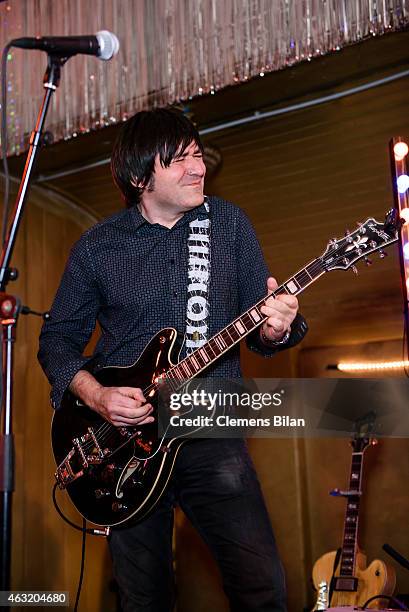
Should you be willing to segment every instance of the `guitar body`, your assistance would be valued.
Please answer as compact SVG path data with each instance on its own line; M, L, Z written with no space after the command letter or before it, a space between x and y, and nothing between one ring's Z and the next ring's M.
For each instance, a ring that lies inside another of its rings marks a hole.
M136 522L146 516L159 500L169 480L178 451L185 439L159 439L157 433L157 422L133 428L117 428L108 423L95 412L79 402L73 395L67 393L60 409L55 412L52 423L52 446L58 469L57 474L73 474L72 481L64 486L76 508L86 520L101 526L118 525L130 519ZM96 373L95 377L103 386L128 386L146 389L151 385L153 380L172 366L172 358L177 361L180 348L179 338L175 329L167 328L157 333L147 345L137 362L128 367L107 367ZM101 459L93 439L89 434L89 428L97 434L99 448L107 455ZM156 392L148 400L154 407L157 402ZM88 466L84 469L81 450L88 460ZM75 439L79 440L79 445L72 444ZM66 462L71 452L73 456Z
M362 552L358 551L356 557L356 565L355 576L358 580L357 586L357 590L353 592L343 591L333 591L329 602L331 607L340 606L362 606L366 601L372 597L380 594L387 595L392 595L396 582L396 577L393 568L380 560L375 560L366 568L366 557ZM333 551L325 554L317 560L314 565L312 574L314 586L318 592L320 583L325 582L330 586L333 575L340 576L339 567L339 562L334 575L333 569L338 551ZM375 600L368 605L373 608L377 608L385 601L379 600Z

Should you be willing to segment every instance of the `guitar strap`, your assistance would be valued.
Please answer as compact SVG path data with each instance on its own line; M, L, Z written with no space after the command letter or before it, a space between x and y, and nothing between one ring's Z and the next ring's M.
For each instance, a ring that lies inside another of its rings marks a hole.
M205 218L193 220L189 225L188 246L188 277L186 323L186 354L188 355L204 344L208 338L210 309L209 300L210 268L211 264L210 251L210 209L208 200L205 195L204 205L207 213Z

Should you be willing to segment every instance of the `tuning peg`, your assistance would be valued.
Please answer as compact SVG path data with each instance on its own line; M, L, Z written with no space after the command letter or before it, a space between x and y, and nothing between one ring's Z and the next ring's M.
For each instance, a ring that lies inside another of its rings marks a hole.
M368 266L372 265L372 261L367 257L365 257L364 260L367 266Z
M357 270L356 266L353 265L351 268L351 270L352 270L354 274L358 275L358 268Z
M380 258L382 259L386 257L387 255L387 253L382 250L380 250L379 253Z

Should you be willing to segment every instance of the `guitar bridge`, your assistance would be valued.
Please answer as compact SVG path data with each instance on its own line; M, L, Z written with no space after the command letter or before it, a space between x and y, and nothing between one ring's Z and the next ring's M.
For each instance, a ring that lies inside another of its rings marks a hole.
M75 455L76 452L74 447L68 454L64 460L58 467L55 473L55 477L57 482L60 489L64 489L69 484L74 481L78 478L82 476L84 473L82 469L77 471L74 470L71 464L71 461Z
M73 439L73 447L64 460L58 467L55 473L55 477L60 488L62 489L75 480L83 475L84 471L91 465L101 464L109 453L109 448L102 449L99 444L93 429L90 427L87 433L80 437ZM91 451L88 455L83 445L92 441L92 447ZM78 470L73 467L74 461L78 464Z

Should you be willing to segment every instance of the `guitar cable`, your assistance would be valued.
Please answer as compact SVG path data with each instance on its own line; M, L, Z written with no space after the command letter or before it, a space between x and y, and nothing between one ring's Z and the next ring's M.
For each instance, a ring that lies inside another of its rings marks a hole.
M375 595L370 598L366 601L362 607L362 610L368 609L367 606L369 603L377 599L383 599L388 601L397 605L399 610L402 610L407 611L408 609L405 605L396 598L392 596L386 595Z
M80 572L74 608L74 612L78 612L78 607L82 586L84 574L85 562L86 540L86 534L97 536L102 536L100 535L108 536L110 529L108 528L102 529L86 528L86 519L82 518L82 527L74 523L64 515L58 504L56 497L56 490L58 485L56 482L53 487L52 496L54 506L57 512L62 519L73 528L82 532L81 562Z
M84 518L83 523L82 527L74 523L64 515L62 511L58 505L56 498L56 490L59 484L55 483L53 487L52 496L53 501L55 508L62 519L68 524L75 529L84 533L95 536L108 536L110 532L110 528L86 528L86 522Z

